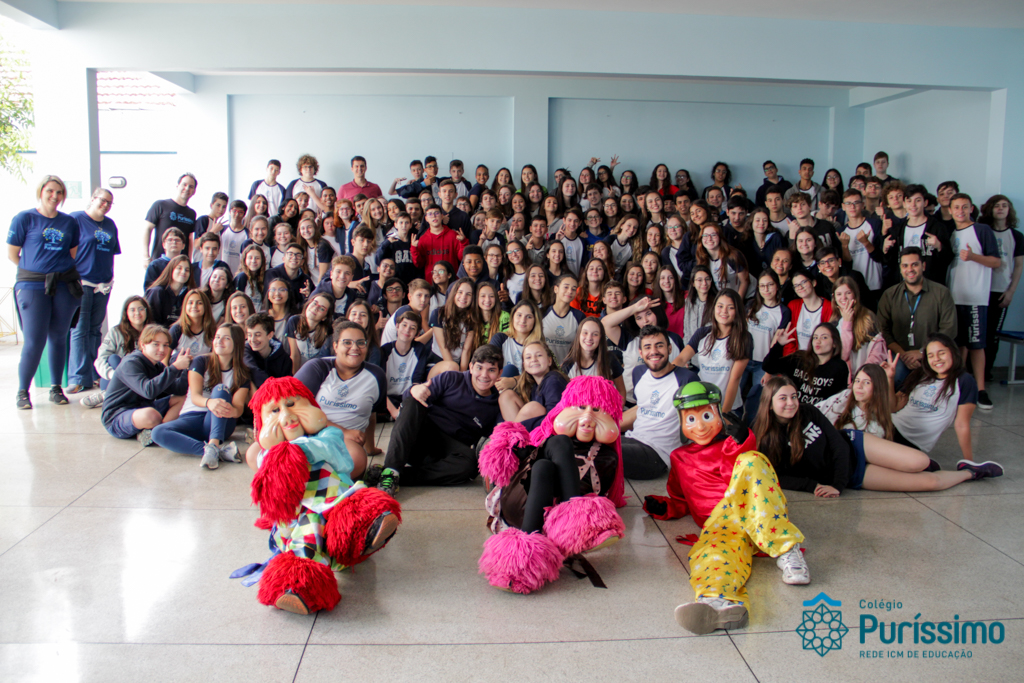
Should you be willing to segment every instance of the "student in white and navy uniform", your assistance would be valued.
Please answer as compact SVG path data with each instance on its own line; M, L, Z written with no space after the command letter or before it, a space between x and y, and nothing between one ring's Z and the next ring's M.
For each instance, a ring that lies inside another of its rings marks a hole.
M902 385L900 396L907 396L906 405L892 416L894 429L893 440L898 443L916 448L926 453L932 452L942 433L951 425L955 427L959 443L965 459L972 460L971 431L970 422L978 400L978 388L974 377L967 373L956 345L947 335L935 334L929 337L925 346L925 357L921 367L913 372Z
M542 320L544 339L548 346L555 355L556 363L560 366L565 359L576 336L576 332L579 325L586 317L582 311L571 307L577 292L577 280L575 276L567 273L559 276L554 284L555 303L547 309Z
M744 422L750 427L758 410L762 388L761 381L764 375L762 364L764 359L771 347L776 330L789 327L793 315L788 307L781 304L778 274L768 268L759 275L755 288L754 299L747 311L747 326L753 342L751 356L740 384L744 391Z
M998 352L998 333L1001 329L1024 268L1024 235L1016 229L1017 219L1012 202L1004 195L994 195L982 207L981 220L992 227L997 243L1002 265L992 273L988 321L986 339L986 381L992 376L992 368ZM81 247L78 253L81 258Z
M507 380L517 377L523 372L522 359L524 346L530 342L543 339L543 331L539 309L532 301L524 299L518 302L512 309L509 333L498 333L492 336L490 343L501 350L505 365L497 385L500 392L515 386L513 381L510 385Z
M401 404L403 394L415 384L420 384L426 381L430 367L443 360L433 353L428 345L415 341L421 325L421 320L418 314L410 310L400 315L396 330L397 340L381 346L381 362L387 381L387 408L393 419L397 419L398 409Z
M364 361L369 347L363 327L351 321L341 320L335 323L333 345L336 356L316 359L306 362L295 376L316 396L317 403L332 424L343 429L346 435L345 442L354 462L353 477L361 474L366 464L365 445L350 437L364 432L370 423L371 416L386 409L386 378L383 369Z
M720 291L715 300L711 324L701 328L691 337L686 346L673 363L684 368L689 362L694 366L701 381L713 384L721 389L723 395L722 404L723 412L739 411L744 406L740 382L750 358L754 342L747 328L743 302L737 291L730 289Z
M870 299L867 294L861 293L868 302L873 309L882 288L882 262L883 254L881 237L881 226L874 216L863 217L864 204L862 194L857 190L847 190L843 196L843 208L846 212L847 220L839 239L843 246L843 258L852 265L853 269L862 274L870 291ZM859 235L866 232L866 244L860 241Z
M635 402L633 384L634 370L644 364L641 358L641 340L637 332L648 326L656 326L662 330L667 330L668 319L663 307L659 306L651 307L649 298L643 297L620 310L605 315L601 320L610 342L622 350L623 377L626 391L626 403L632 406ZM671 358L677 357L685 345L682 339L674 333L666 331Z
M957 313L957 344L962 349L966 348L974 376L978 384L978 407L987 410L993 406L985 388L985 354L988 308L993 272L1002 266L998 243L992 230L989 226L974 222L971 217L973 203L969 195L958 193L950 200L950 211L953 217L955 228L950 239L954 257L947 274L947 285L953 298Z
M644 364L634 367L632 381L637 404L624 413L621 427L623 431L622 456L624 476L629 479L653 479L664 475L668 470L671 452L681 445L679 417L673 405L673 398L678 388L698 379L696 374L687 369L672 365L668 341L668 334L664 329L651 325L643 328L637 338L644 350Z

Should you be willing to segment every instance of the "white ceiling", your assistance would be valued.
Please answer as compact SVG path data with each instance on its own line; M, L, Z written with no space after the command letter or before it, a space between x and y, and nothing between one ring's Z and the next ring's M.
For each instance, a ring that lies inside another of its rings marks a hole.
M894 24L1006 28L1024 28L1024 0L711 0L579 0L386 0L381 4L419 6L478 7L498 7L528 9L555 9L585 11L625 11L641 13L667 13ZM292 0L217 0L227 4L297 4ZM86 2L167 3L169 0L60 0L64 2ZM379 4L356 0L302 0L309 4ZM178 4L200 4L208 0L173 0Z

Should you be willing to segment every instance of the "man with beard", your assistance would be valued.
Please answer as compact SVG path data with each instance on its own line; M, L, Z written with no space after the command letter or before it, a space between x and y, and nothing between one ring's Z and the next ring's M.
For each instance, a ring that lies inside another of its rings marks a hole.
M665 330L649 324L640 331L640 355L644 364L633 369L633 382L636 405L623 414L621 429L624 435L622 442L622 456L624 476L628 479L653 479L664 475L668 470L671 452L681 445L678 412L673 408L672 399L678 388L698 379L696 374L687 369L674 366L671 362L668 336Z

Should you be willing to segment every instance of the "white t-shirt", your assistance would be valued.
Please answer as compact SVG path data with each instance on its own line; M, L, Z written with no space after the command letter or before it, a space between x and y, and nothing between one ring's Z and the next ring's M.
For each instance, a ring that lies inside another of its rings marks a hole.
M499 333L493 336L491 343L501 348L504 360L506 366L511 365L515 367L520 374L523 370L522 367L523 363L522 358L524 347L514 337L504 333Z
M824 306L824 300L817 310L811 311L802 302L796 325L797 345L800 350L809 350L814 330L820 323L829 321L822 320L822 314Z
M618 239L612 239L609 244L614 261L616 269L622 269L632 257L632 247L629 241L624 244L620 244Z
M207 383L209 379L209 374L207 369L209 356L202 356L193 360L190 371L194 371L203 375L203 387L202 394L205 398L209 399L212 395L213 388L207 388ZM180 413L182 415L193 412L204 412L208 411L208 407L195 405L191 398L191 390L186 392L186 399L182 406ZM230 388L233 382L233 377L234 369L222 370L221 375L221 383L226 388ZM247 382L245 386L250 386Z
M756 362L762 362L770 349L772 340L776 331L780 328L788 325L792 315L788 308L780 304L774 307L762 306L755 316L756 320L752 321L748 319L748 330L753 340L752 360Z
M268 185L265 181L261 181L252 196L254 197L258 194L263 196L267 199L268 205L268 213L271 217L277 215L284 196L284 189L282 185L278 183L272 186Z
M954 230L951 239L953 257L947 276L947 285L956 305L981 306L988 306L993 269L971 261L962 261L958 253L969 246L973 253L988 256L998 256L998 245L992 230L987 225L973 224L965 228Z
M908 225L904 230L903 248L912 247L923 248L922 242L927 222L913 227Z
M977 403L978 393L977 385L974 378L965 372L958 378L951 395L941 400L937 399L945 380L919 384L911 393L907 404L904 408L893 415L893 424L900 434L923 451L927 453L933 450L941 434L954 423L958 409L960 405Z
M554 354L558 367L562 364L570 349L575 338L578 326L586 318L580 310L570 308L564 317L559 317L552 305L542 319L543 333L545 341Z
M565 264L574 276L578 276L580 268L582 264L585 247L583 241L577 236L574 240L564 237L560 240L565 250Z
M678 388L698 379L694 373L684 368L673 367L672 371L660 378L655 378L646 366L640 365L630 373L630 383L635 389L637 412L633 428L623 436L642 442L656 451L666 464L670 464L670 453L681 445L678 412L673 405L673 399Z
M869 233L869 241L874 241L875 235L874 229L869 221L865 220L859 227L855 228L846 227L843 233L849 236L850 240L848 248L852 259L852 267L863 275L870 290L875 291L881 289L882 279L882 268L881 264L873 260L867 250L866 246L859 241L858 235L865 230Z
M242 243L249 239L247 231L243 230L236 232L229 227L224 229L220 234L221 244L220 260L226 262L230 268L232 274L236 274L240 266L241 254L241 247Z
M728 357L728 348L729 337L716 339L710 349L707 349L706 337L711 333L711 325L699 329L686 344L696 351L690 362L698 368L698 375L701 381L708 382L717 386L724 396L735 360ZM737 391L732 406L722 406L723 412L729 412L742 406L742 391Z
M423 345L413 343L405 356L400 355L395 347L388 357L385 369L385 373L387 377L387 392L389 396L402 396L413 384L413 375L419 362L419 355L430 352Z
M508 277L505 283L511 301L517 302L522 293L525 280L525 272L523 273L514 273Z
M993 230L1001 261L1001 266L992 272L991 285L991 292L1003 293L1009 287L1014 269L1014 260L1016 255L1024 255L1024 236L1015 230L1007 229L1002 231Z
M636 402L634 391L633 379L635 370L645 366L640 357L640 338L636 337L630 340L623 352L623 377L626 390L626 400L630 402ZM677 335L669 333L670 340L669 361L675 358L681 351L683 344Z
M318 404L330 421L342 428L363 431L369 423L371 413L386 410L386 379L382 368L364 362L362 369L347 382L340 378L334 365L335 357L314 359L304 364L295 377L314 393Z

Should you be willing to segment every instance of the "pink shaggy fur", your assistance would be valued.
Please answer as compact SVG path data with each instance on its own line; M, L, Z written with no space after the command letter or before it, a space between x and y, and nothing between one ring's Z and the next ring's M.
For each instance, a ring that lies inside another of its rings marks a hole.
M602 377L581 376L572 379L563 392L561 400L546 416L542 423L531 432L530 437L531 443L538 446L544 443L553 433L553 423L556 416L564 409L571 406L590 405L598 407L612 417L617 424L621 424L622 416L622 398L612 382ZM621 435L613 445L619 457L619 461L614 480L609 488L607 497L618 507L625 507L623 467L621 453Z
M625 529L624 524L613 503L608 499L592 493L585 496L575 497L549 508L545 516L544 532L566 557L580 554L597 546L611 536L623 537Z
M522 594L527 594L539 589L547 583L557 579L563 558L555 544L541 533L528 534L518 529L510 527L487 539L484 545L484 551L479 561L479 571L487 576L489 583L493 586Z
M494 428L491 438L479 454L479 469L481 474L496 486L501 487L507 486L520 467L520 461L512 449L530 445L530 434L521 423L513 422L503 422Z

